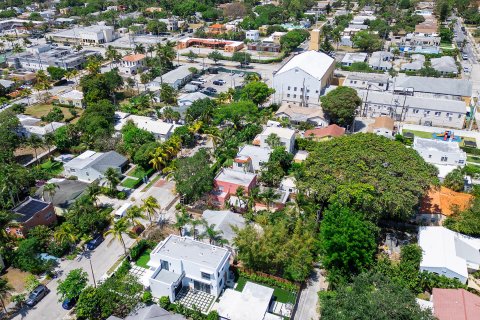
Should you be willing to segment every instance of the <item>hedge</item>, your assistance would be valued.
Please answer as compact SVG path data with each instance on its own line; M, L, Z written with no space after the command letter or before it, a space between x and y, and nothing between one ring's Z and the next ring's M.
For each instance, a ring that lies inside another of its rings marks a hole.
M471 147L463 146L459 148L463 149L462 150L468 154L476 155L480 155L480 149L475 148Z
M155 244L150 241L143 239L142 239L133 247L132 247L130 251L130 255L131 259L135 261L144 253L146 249L151 248L154 246L154 245Z
M277 287L285 290L294 292L298 292L299 288L298 286L292 283L278 281L272 278L266 277L252 273L247 273L243 271L239 270L239 275L247 279L257 283L264 284L264 285Z

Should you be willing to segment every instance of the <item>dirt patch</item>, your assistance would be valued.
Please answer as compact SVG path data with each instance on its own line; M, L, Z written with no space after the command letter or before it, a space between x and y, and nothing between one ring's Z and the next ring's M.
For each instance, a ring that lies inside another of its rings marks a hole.
M43 116L45 116L53 109L54 105L48 104L36 104L38 105L33 105L27 108L25 112L26 115L29 115L36 118L40 118ZM64 117L63 121L72 117L73 116L69 108L63 107L58 107L60 108L62 112ZM72 123L79 118L82 113L83 113L83 109L77 108L72 108L77 114L77 118L71 121Z
M29 162L34 159L35 159L35 152L33 148L29 147L20 147L22 148L17 148L14 153L15 158L17 162L21 164L25 164ZM48 151L48 148L36 148L37 156L39 156Z
M155 187L159 187L159 188L165 185L167 182L166 180L161 179L157 181L154 185Z
M13 287L15 292L17 293L21 293L25 291L25 280L30 273L22 271L18 269L14 268L8 268L6 273L2 278L6 279L11 286Z

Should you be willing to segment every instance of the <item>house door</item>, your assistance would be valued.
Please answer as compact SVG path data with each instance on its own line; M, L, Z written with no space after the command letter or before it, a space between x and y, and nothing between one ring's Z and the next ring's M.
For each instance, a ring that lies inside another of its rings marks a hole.
M208 284L194 280L194 289L197 290L205 292L209 294L211 293L211 286Z

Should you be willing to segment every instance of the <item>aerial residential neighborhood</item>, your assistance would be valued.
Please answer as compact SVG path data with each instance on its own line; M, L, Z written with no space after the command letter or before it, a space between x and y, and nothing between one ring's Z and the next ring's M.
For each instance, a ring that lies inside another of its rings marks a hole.
M161 320L480 320L480 2L471 0L400 1L302 0L219 0L205 1L183 0L0 0L0 309L0 319L31 320Z

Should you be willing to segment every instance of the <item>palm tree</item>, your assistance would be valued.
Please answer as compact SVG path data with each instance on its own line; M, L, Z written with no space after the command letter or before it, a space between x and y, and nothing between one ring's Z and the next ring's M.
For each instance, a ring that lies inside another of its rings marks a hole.
M96 74L100 73L101 67L101 65L99 61L95 58L89 58L86 65L86 70L91 74Z
M162 209L158 203L157 199L152 196L147 197L149 198L143 199L143 203L142 210L146 212L151 224L153 223L153 220L158 212L156 211Z
M211 244L220 245L227 244L228 242L227 240L222 238L221 236L223 233L222 231L218 230L215 229L215 224L208 225L208 223L205 223L205 231L204 235L209 239L209 243Z
M99 194L101 193L101 189L97 181L92 182L87 188L87 194L88 198L95 204L96 207L96 202Z
M124 234L132 238L135 238L136 236L134 233L129 230L128 230L130 226L128 222L125 218L122 218L118 220L113 224L113 227L104 233L104 237L108 237L106 236L111 235L113 236L109 243L110 244L113 240L117 239L122 244L124 251L124 255L127 256L127 250L123 237Z
M197 232L197 226L204 225L206 224L205 220L199 219L201 220L195 219L191 219L193 220L190 220L191 231L194 240L196 240L198 239Z
M130 223L132 225L141 225L140 221L137 219L144 219L145 217L143 213L141 208L135 205L127 209L125 217Z
M146 86L150 81L151 79L148 73L142 73L140 76L140 81L144 86L144 90L147 91L147 86Z
M265 141L270 148L275 148L281 146L282 144L280 139L279 136L273 133L272 132L265 140Z
M6 299L13 290L13 288L8 282L8 281L2 278L0 278L0 300L4 309L4 312L7 313L6 305L5 304L4 299Z
M151 153L150 156L152 157L149 163L152 164L153 168L157 170L159 170L166 165L167 160L168 156L164 149L163 145L157 148L154 153Z
M177 213L175 214L176 218L176 222L173 226L179 231L179 235L182 236L183 236L182 231L183 227L189 223L191 219L189 215L185 209L183 207L182 209L181 214Z
M267 189L258 196L261 198L263 203L266 204L267 208L267 211L270 211L270 205L272 204L273 200L278 199L278 196L272 188L269 188Z
M145 52L145 48L143 44L139 43L140 44L136 44L133 51L135 52L133 53L144 54Z
M42 139L36 135L32 134L29 138L28 137L27 144L34 149L35 159L38 165L38 160L37 149L43 146L44 143Z
M0 246L5 247L12 239L9 233L7 232L7 228L18 225L17 224L14 220L17 215L14 214L9 211L5 210L0 210Z
M105 178L108 182L110 186L110 191L113 192L117 189L116 188L120 182L120 175L117 170L112 167L111 167L107 169L105 173Z
M48 183L44 185L42 192L42 197L45 201L45 193L47 193L49 197L49 200L52 201L54 196L56 192L56 189L60 187L57 184L53 183Z
M54 233L54 239L60 244L67 243L71 244L75 243L78 239L78 233L74 225L70 223L66 222L63 222L57 229Z
M65 74L65 76L68 80L73 79L76 85L77 83L78 85L76 78L78 74L78 70L77 69L73 69L69 71Z

